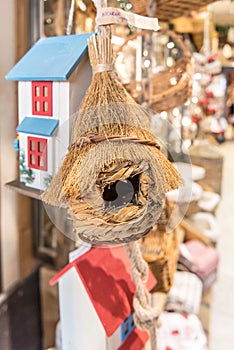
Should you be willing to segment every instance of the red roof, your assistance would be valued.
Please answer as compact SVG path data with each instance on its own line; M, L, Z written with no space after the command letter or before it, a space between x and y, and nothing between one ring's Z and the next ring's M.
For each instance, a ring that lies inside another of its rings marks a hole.
M142 350L144 346L149 338L149 336L148 332L142 330L136 327L127 338L123 344L117 349L120 350Z
M102 323L108 337L112 335L133 310L132 301L135 290L135 286L131 277L131 264L124 247L119 245L118 247L108 248L93 248L69 264L55 276L50 281L51 285L57 282L62 275L71 268L74 267L79 275L99 318ZM149 277L147 285L148 290L150 290L156 285L156 280L149 270Z

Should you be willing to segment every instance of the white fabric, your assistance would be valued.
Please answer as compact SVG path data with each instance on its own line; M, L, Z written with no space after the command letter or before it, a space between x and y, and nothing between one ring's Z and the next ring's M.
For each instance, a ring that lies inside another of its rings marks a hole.
M181 255L187 259L187 260L192 262L193 260L193 258L191 254L188 249L184 243L181 243L179 246L179 251Z
M203 55L197 52L194 52L193 55L193 57L195 61L196 62L201 65L205 64L207 60L207 58Z
M198 203L198 206L204 211L213 212L217 205L219 204L220 200L220 195L216 193L204 191L203 192L202 196Z
M206 171L205 168L195 165L192 164L192 177L193 181L196 181L204 178L205 176Z
M206 174L205 168L195 165L189 163L181 162L175 162L175 165L178 170L183 178L187 178L192 180L195 181L199 180L205 177L205 172Z
M184 180L184 184L177 189L175 190L170 191L166 194L169 201L171 201L177 203L184 203L184 202L188 203L192 201L197 201L201 199L203 191L202 187L198 184L194 182L192 182L187 179L182 179Z
M202 295L203 285L201 279L194 274L189 272L183 271L176 271L174 275L174 283L167 296L166 310L171 311L190 313L198 314L200 307Z
M219 229L217 220L214 215L210 213L202 212L198 212L198 213L191 215L189 218L194 225L195 226L207 237L211 239L211 241L216 242L219 235Z
M160 316L161 326L158 330L158 345L157 350L165 350L169 349L176 350L208 350L207 339L205 334L201 323L197 316L193 314L185 315L179 313L173 312L168 312L164 311Z
M193 57L195 62L194 66L194 70L195 72L211 74L219 74L221 71L221 67L222 69L221 63L219 60L215 60L211 62L208 62L206 56L195 52L194 54L193 52Z

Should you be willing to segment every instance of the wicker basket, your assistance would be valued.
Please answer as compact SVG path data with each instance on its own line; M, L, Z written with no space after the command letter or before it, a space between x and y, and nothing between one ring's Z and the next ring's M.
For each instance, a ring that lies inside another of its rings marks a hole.
M203 167L206 171L205 176L203 179L197 181L203 188L205 190L221 194L222 181L223 165L223 157L220 153L217 147L212 145L206 140L200 140L197 144L193 146L189 149L189 153L191 158L191 162L196 165Z
M214 0L198 0L200 1L194 0L156 0L156 11L155 16L161 21L169 22L173 19L190 13L190 11L196 11L205 6L216 1ZM133 12L143 15L147 15L147 8L149 4L149 0L145 1L139 0L132 0L131 2L133 6Z
M180 37L172 31L166 30L161 30L158 34L166 35L170 37L175 43L182 53L182 57L174 63L172 67L168 67L163 71L149 76L148 86L145 92L145 96L149 106L152 109L156 112L168 111L185 103L191 94L192 82L192 71L191 54ZM141 101L141 90L137 89L137 85L140 85L136 81L132 81L125 85L126 88L139 104ZM137 33L127 38L124 44L120 47L119 51L122 51L125 46L130 40L134 40L138 35L147 35L146 30L141 33Z
M203 243L208 246L213 244L212 243L211 240L206 236L196 227L195 227L193 223L187 219L183 219L180 224L184 231L184 241L197 240L201 241Z
M180 49L183 55L183 57L176 61L172 67L169 67L165 70L155 75L151 76L149 81L150 91L149 105L154 111L159 112L171 110L176 107L182 105L186 102L189 97L191 93L192 83L192 72L191 55L180 37L171 31L164 31L163 33L168 35L177 45Z
M140 242L142 254L144 258L148 263L150 268L157 280L157 283L152 292L168 292L173 284L174 278L174 274L177 266L178 252L178 244L177 231L175 230L169 233L167 233L156 228L155 228L145 237Z

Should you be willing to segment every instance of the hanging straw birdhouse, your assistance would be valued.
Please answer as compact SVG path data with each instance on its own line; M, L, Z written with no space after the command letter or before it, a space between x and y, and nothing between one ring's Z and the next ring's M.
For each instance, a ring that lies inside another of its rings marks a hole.
M136 240L151 229L160 215L166 192L179 187L179 176L175 168L161 152L159 144L149 130L149 116L145 110L136 103L117 80L114 70L113 55L110 36L106 28L97 35L90 36L88 42L90 62L93 70L93 78L90 86L86 93L76 121L74 125L71 144L63 163L48 188L42 196L43 201L48 204L66 208L73 223L73 229L80 239L91 244L106 243L123 243Z

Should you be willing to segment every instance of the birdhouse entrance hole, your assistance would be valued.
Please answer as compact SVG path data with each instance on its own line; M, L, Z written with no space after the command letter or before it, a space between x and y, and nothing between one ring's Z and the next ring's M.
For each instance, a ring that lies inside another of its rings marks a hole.
M105 186L104 189L102 196L104 201L105 201L108 208L112 207L114 208L121 207L125 206L129 204L133 205L137 205L138 203L139 192L140 184L140 174L136 174L138 175L132 176L124 180L118 180L112 183Z

